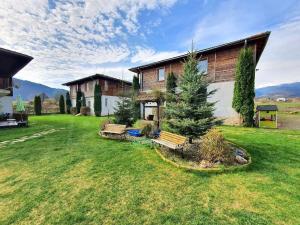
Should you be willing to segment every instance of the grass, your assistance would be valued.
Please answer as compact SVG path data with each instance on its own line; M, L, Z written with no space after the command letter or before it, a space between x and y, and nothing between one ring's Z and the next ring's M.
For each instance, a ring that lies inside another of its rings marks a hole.
M252 156L253 162L246 171L218 174L209 174L182 170L162 161L155 151L141 145L104 139L97 137L97 130L102 119L92 117L56 116L30 117L31 128L0 130L0 140L7 140L32 134L41 130L53 128L66 128L50 135L7 146L0 149L0 224L300 224L300 212L299 208L300 194L300 131L260 129L250 129L234 127L222 127L223 132L228 139L244 147Z

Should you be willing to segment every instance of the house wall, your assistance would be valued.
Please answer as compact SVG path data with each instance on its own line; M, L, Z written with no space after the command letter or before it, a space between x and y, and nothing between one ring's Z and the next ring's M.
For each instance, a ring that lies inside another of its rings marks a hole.
M208 59L208 67L207 78L210 83L209 89L217 89L217 91L211 99L211 101L217 101L216 107L215 116L223 118L226 118L225 123L230 124L235 124L239 123L239 119L238 115L231 106L232 104L233 93L234 83L235 69L238 57L240 50L244 47L243 46L232 47L228 49L223 49L197 56L200 59ZM140 92L149 92L155 89L159 89L164 91L166 88L166 82L168 73L172 72L179 77L183 75L183 60L178 60L174 62L169 62L159 66L153 68L145 69L141 71L143 83ZM157 81L157 72L159 68L165 68L165 81ZM248 46L254 50L254 58L255 56L255 50L256 48L253 44ZM149 110L146 110L146 114L147 114Z
M13 112L12 103L13 101L12 96L2 96L4 97L0 97L0 113L8 113L12 114Z
M87 81L83 83L70 85L70 94L72 105L74 108L76 105L76 94L79 87L82 93L84 93L86 100L86 105L90 107L91 111L91 115L94 115L94 87L97 82L100 84L102 93L102 110L101 115L104 116L110 114L114 114L114 109L116 106L118 101L120 100L119 96L122 92L123 94L123 89L124 87L124 92L127 92L130 90L131 86L127 84L122 84L121 80L120 82L117 81L100 79L101 80L95 80Z

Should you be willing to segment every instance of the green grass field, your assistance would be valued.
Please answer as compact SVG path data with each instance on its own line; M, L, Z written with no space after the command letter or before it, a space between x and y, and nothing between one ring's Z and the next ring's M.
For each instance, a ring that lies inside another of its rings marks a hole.
M211 174L185 171L174 167L161 160L155 151L138 144L102 139L96 134L101 119L93 117L56 116L30 117L30 128L0 130L0 140L9 140L53 128L65 128L49 135L19 143L8 145L0 149L0 224L193 224L300 224L300 131L260 129L251 129L223 126L222 129L227 139L236 143L247 149L252 156L253 163L246 171L218 174Z

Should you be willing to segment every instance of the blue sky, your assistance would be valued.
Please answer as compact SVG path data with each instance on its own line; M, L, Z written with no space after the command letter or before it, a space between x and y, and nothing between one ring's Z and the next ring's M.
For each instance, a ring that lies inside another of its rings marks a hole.
M6 48L22 52L33 56L34 60L26 67L18 73L16 77L42 83L54 87L61 87L61 83L97 73L102 73L129 80L133 77L128 68L138 65L174 56L186 52L190 47L193 40L197 49L209 47L269 30L272 32L269 42L257 67L256 86L260 87L270 85L300 81L300 1L293 0L281 1L275 0L271 1L205 0L129 0L58 0L2 0L0 7L0 46Z

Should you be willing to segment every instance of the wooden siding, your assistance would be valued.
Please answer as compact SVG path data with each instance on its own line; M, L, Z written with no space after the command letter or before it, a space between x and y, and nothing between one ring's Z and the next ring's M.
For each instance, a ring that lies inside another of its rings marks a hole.
M3 89L11 91L9 92L11 93L7 95L9 96L13 96L12 80L12 77L8 78L0 78L0 89Z
M94 95L94 87L96 83L99 83L101 87L102 95L115 96L119 96L121 95L123 91L123 86L124 88L124 92L128 92L132 86L126 83L123 83L123 85L121 81L108 80L104 79L98 79L96 80L86 81L82 83L78 84L74 84L69 86L70 88L70 95L72 99L76 98L76 93L79 88L83 93L84 93L85 97L93 97ZM105 82L107 82L107 90L105 87Z
M233 47L229 49L224 49L213 52L199 56L199 59L208 59L208 68L207 79L211 82L215 83L216 82L233 81L235 74L235 69L239 53L243 46ZM183 60L179 60L174 62L168 63L163 64L165 65L160 65L156 67L142 70L140 74L142 74L143 78L143 83L141 91L149 91L155 89L165 89L165 86L168 73L173 72L179 77L183 74ZM157 72L159 68L165 68L165 81L158 81L157 76ZM255 50L255 45L248 46Z

